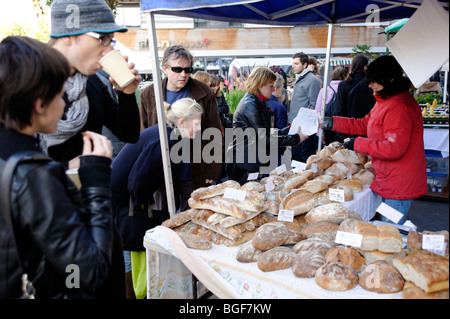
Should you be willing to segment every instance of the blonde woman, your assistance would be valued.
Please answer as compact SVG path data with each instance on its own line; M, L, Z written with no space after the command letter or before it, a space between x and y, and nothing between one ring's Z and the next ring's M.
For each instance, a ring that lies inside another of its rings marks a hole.
M276 80L276 75L267 67L256 67L252 72L246 82L246 93L240 102L234 114L233 121L233 140L227 150L226 167L227 174L229 178L237 181L242 184L246 182L249 173L260 172L260 168L266 166L274 164L277 166L278 146L298 145L307 137L300 134L300 127L297 134L292 135L288 135L289 127L278 131L276 136L271 136L271 129L273 126L273 113L267 103L275 90L274 83ZM275 159L274 163L268 161L267 156Z
M117 215L116 220L117 226L122 237L124 250L139 251L144 251L142 240L145 231L158 225L168 217L168 211L152 211L151 206L154 202L153 193L164 184L164 173L158 124L142 130L138 142L134 144L126 144L114 160L112 164L111 187L113 198L113 209ZM167 132L169 139L169 150L183 138L192 139L201 128L201 121L202 107L194 100L190 98L183 98L170 105L166 104L165 114L167 123ZM177 165L173 162L172 169L175 187L177 179ZM177 135L177 139L172 138Z

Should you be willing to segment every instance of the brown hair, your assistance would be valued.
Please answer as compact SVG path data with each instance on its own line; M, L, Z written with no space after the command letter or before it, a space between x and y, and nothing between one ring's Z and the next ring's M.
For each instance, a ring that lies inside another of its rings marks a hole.
M193 76L193 78L199 81L204 82L204 83L209 84L210 80L210 74L205 71L197 71Z
M344 67L342 66L338 66L332 71L331 76L331 80L344 80L346 77L347 73Z
M211 88L216 86L220 86L220 80L218 76L214 74L210 74L209 77L210 86ZM222 92L221 92L220 88L219 88L216 93L216 97L220 97L222 96Z
M61 91L66 80L70 74L70 67L68 62L62 54L48 45L33 39L27 37L17 36L11 36L4 39L0 44L0 122L8 129L20 130L31 124L31 117L34 105L38 99L42 99L44 105L48 105L59 92Z
M251 94L258 96L260 93L259 89L267 84L275 82L276 78L276 74L267 67L255 67L252 71L246 82L245 87L246 91Z
M175 46L168 47L165 51L163 55L162 62L162 66L169 66L169 60L176 60L180 58L183 58L189 61L190 61L190 65L192 66L193 62L193 57L191 53L186 49L182 46L178 45L173 45Z

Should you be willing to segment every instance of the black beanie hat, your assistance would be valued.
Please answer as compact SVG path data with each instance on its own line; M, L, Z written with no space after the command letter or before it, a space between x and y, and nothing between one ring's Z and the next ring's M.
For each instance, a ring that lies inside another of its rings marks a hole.
M366 77L369 81L378 82L381 80L385 83L393 79L399 78L403 76L403 71L401 66L393 56L381 56L376 59L368 65L366 72Z

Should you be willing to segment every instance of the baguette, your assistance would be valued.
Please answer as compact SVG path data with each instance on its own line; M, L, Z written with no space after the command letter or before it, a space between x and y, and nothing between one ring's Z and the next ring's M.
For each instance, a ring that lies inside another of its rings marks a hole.
M191 234L187 233L179 232L178 234L187 247L200 250L207 250L211 248L212 246L211 239L206 236L202 235Z
M197 201L198 200L210 198L220 195L224 195L226 188L240 189L240 184L237 182L233 180L228 180L220 184L214 185L212 185L208 187L202 187L197 189L191 193L191 197L192 199Z

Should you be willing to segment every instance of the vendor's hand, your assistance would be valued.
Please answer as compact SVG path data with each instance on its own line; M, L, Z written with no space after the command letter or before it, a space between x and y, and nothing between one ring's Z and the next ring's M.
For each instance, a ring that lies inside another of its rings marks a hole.
M82 155L90 155L101 156L106 157L112 160L113 148L110 140L104 136L90 131L82 132L83 140L83 150Z
M322 130L331 130L333 126L333 117L324 117L322 123L318 126L322 128Z
M205 179L205 183L208 184L213 184L214 181L209 179Z
M300 139L300 143L301 143L309 137L308 135L303 135L301 132L301 127L299 126L297 130L297 134L299 135Z
M356 138L354 137L350 137L352 138L348 138L344 141L343 145L346 149L353 150L354 150L354 143Z
M127 86L124 88L120 87L110 75L109 80L114 86L114 87L117 91L121 91L126 94L132 94L137 90L138 86L142 79L142 77L141 77L136 69L134 69L135 65L134 63L128 63L128 66L133 74L135 75L135 80ZM128 57L124 55L125 60L128 62Z

